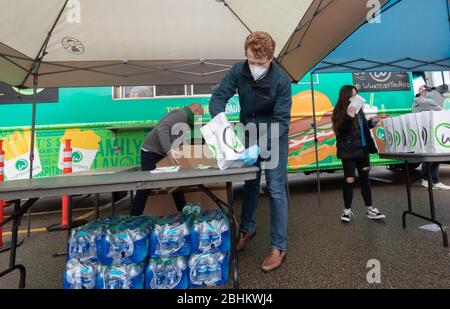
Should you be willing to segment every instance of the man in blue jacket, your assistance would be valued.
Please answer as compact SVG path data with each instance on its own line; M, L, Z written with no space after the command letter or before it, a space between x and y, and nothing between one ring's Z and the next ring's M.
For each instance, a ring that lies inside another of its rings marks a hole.
M288 211L286 187L287 175L288 137L292 99L291 94L291 79L274 61L275 43L269 34L264 32L254 32L247 37L245 44L246 61L234 65L226 75L214 92L209 103L209 109L212 117L224 111L228 101L238 90L240 106L240 122L245 125L256 124L259 138L257 142L260 146L265 143L269 144L270 160L277 158L276 164L265 164L265 177L270 200L270 235L271 247L262 264L262 271L267 272L277 269L283 262L286 256ZM245 181L241 220L237 243L238 251L243 250L247 243L256 233L255 212L258 204L261 172L259 172L256 180ZM260 129L260 124L266 125L271 134L266 134ZM279 131L274 134L270 127L278 127ZM262 159L262 154L255 165L259 166ZM253 143L246 140L246 146Z

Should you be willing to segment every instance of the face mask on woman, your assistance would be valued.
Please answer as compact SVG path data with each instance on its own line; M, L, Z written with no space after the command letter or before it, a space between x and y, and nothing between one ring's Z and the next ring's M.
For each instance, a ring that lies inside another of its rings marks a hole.
M426 98L432 99L433 97L433 93L431 92L427 92L426 94Z

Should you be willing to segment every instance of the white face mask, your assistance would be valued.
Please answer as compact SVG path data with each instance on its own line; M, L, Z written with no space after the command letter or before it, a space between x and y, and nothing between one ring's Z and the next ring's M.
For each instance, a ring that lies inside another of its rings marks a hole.
M253 77L255 81L262 77L268 70L268 68L266 68L259 66L253 65L249 65L250 70Z

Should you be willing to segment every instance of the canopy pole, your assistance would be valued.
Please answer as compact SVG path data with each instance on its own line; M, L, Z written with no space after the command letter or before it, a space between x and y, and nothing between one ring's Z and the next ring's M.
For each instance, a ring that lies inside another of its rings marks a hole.
M30 165L29 179L33 178L34 155L35 145L35 130L36 116L37 96L38 76L37 72L33 72L32 76L33 78L33 93L32 112L31 133L31 137L30 153L29 157ZM27 238L31 237L31 206L26 214L28 214L27 219Z
M30 162L30 169L29 178L32 179L33 175L34 155L35 137L34 139L35 133L36 112L37 98L37 94L38 76L36 72L33 72L33 93L32 112L31 131L31 135L30 156L29 158Z
M30 74L33 78L33 92L32 113L30 150L30 154L29 158L30 162L30 166L29 179L32 179L33 175L35 139L36 114L37 100L37 92L39 73L40 66L43 60L43 58L47 53L46 49L51 36L66 7L68 0L66 0L59 13L51 28L47 34L46 38L39 51L34 61L31 69L21 84L23 85L27 79ZM27 227L27 237L29 238L31 235L31 206L28 210Z
M443 86L443 91L448 91L448 89L447 85L445 81L445 76L444 71L441 71L442 85L443 85L442 88Z
M241 23L246 29L249 33L251 33L253 32L240 17L230 6L225 0L216 0L223 3L225 7L227 7L230 11Z
M315 106L314 87L313 78L313 72L311 72L310 77L310 84L312 99L312 103L313 121L311 124L313 129L314 135L315 154L316 172L317 179L318 201L318 205L320 208L321 204L321 189L320 182L319 167L318 148L317 127L316 117Z

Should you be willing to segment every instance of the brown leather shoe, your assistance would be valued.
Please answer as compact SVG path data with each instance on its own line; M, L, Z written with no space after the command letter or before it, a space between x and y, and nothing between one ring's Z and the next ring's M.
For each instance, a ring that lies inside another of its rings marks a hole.
M264 260L261 268L263 272L269 272L275 270L280 267L284 260L285 260L286 254L286 250L280 250L276 248L272 247L267 255Z
M251 239L256 235L256 231L255 231L251 233L238 232L237 246L237 250L238 252L243 250L247 244L247 242Z

